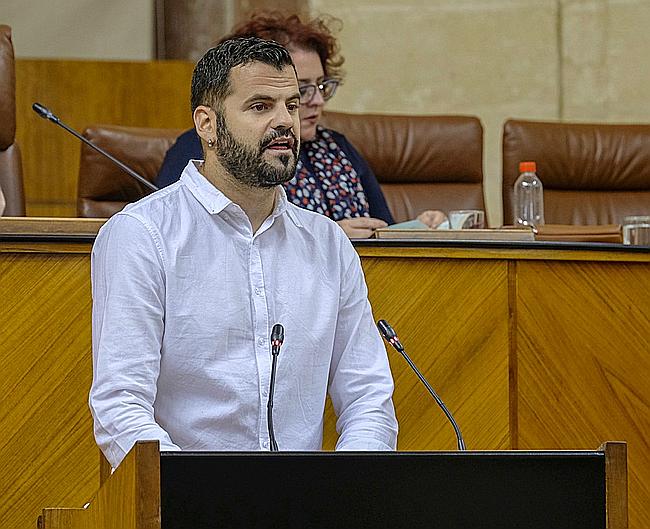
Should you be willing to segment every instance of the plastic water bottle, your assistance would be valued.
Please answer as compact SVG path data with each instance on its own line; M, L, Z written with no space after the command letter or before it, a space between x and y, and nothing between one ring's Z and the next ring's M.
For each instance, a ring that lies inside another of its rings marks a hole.
M543 185L536 173L536 163L532 161L526 161L519 164L520 175L514 185L514 208L515 226L520 227L526 226L535 227L544 223Z

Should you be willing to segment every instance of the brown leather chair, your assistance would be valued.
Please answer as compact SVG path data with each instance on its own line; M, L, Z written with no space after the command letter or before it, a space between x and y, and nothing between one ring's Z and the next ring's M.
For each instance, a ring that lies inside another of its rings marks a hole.
M369 163L378 180L396 222L412 219L424 210L437 209L447 212L456 209L484 209L483 182L483 129L479 118L467 116L413 116L335 113L331 112L324 115L323 124L344 134Z
M503 200L504 224L514 223L513 186L518 176L518 165L520 161L536 161L537 171L544 187L545 222L551 224L594 225L599 224L620 224L624 216L635 214L650 214L650 125L587 124L509 120L504 124L503 139Z
M328 113L323 120L326 125L345 134L364 156L377 176L396 222L415 218L422 210L439 209L446 211L453 209L484 208L482 181L482 127L478 118L454 116L401 116ZM124 204L142 197L147 192L143 186L84 144L80 162L78 215L89 217L107 217L122 208ZM162 129L145 129L109 126L95 126L86 130L84 135L150 180L154 179L168 148L181 131Z
M6 203L3 215L8 216L25 216L25 203L23 186L21 157L19 149L15 142L16 122L15 77L14 51L11 36L11 27L4 25L0 25L0 184Z
M82 142L78 186L77 213L79 217L94 217L107 218L123 208L127 203L136 201L151 192L148 188L127 174L105 157ZM160 129L98 125L85 129L83 136L121 161L151 182L154 181L164 158L166 152L183 131L179 129Z

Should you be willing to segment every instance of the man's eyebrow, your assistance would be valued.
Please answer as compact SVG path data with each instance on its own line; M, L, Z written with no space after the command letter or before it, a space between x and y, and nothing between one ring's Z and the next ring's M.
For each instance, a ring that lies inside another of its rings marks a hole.
M255 94L247 98L244 102L244 106L254 102L273 102L277 99L273 97L266 94ZM300 95L299 91L286 98L288 100L300 99Z
M275 98L266 94L254 94L246 99L243 104L248 104L254 101L275 101Z

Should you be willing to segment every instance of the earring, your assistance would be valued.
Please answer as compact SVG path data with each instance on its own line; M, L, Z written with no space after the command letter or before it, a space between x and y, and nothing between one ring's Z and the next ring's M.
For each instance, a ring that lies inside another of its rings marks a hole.
M215 143L215 139L214 138L210 138L207 143L209 148L213 148Z

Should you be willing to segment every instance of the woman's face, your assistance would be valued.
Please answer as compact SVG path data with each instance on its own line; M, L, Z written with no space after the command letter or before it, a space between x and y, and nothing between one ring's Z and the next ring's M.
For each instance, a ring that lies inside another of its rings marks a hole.
M315 51L294 48L290 48L290 53L296 69L299 85L317 85L324 79L325 75L319 56ZM300 122L300 137L302 141L308 141L314 139L316 132L316 127L321 118L325 102L320 92L317 88L314 95L311 100L306 102L301 100L299 112Z

